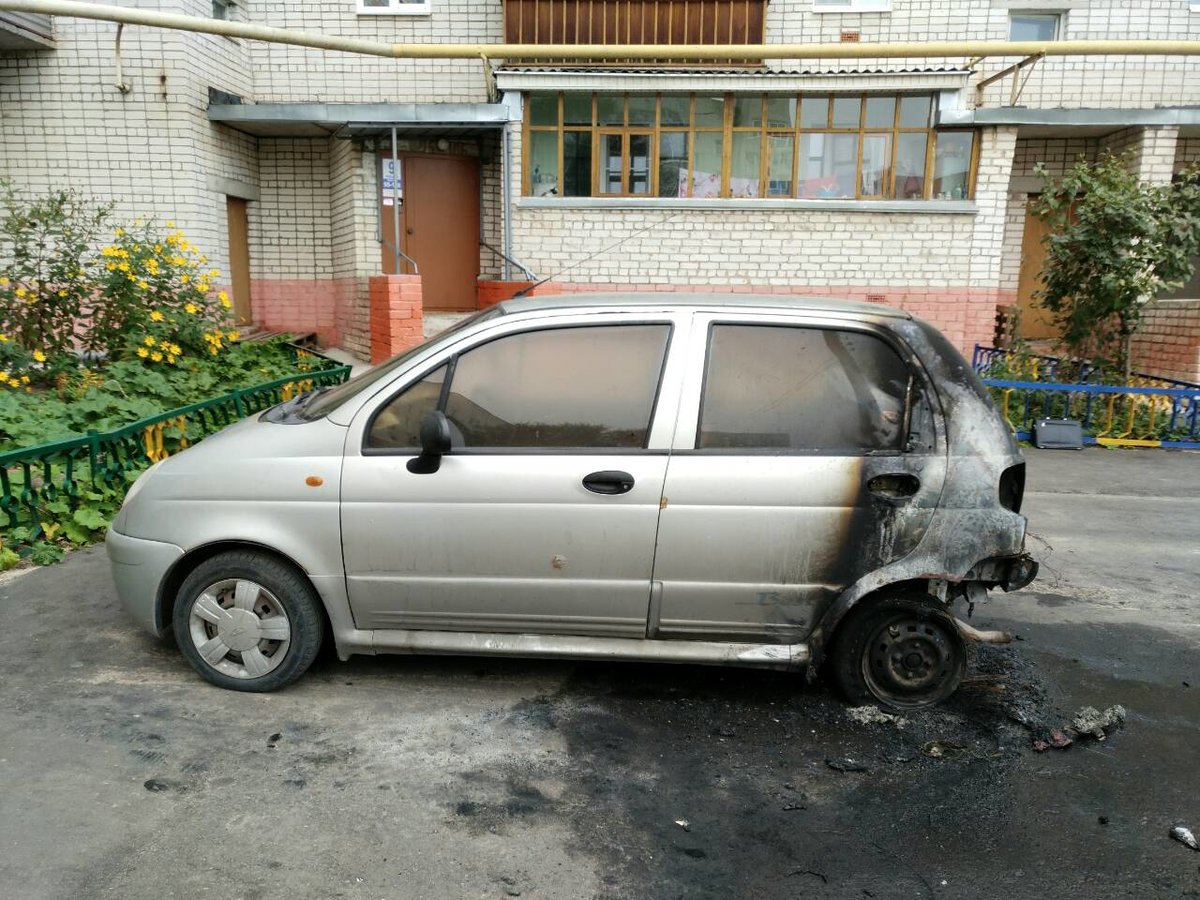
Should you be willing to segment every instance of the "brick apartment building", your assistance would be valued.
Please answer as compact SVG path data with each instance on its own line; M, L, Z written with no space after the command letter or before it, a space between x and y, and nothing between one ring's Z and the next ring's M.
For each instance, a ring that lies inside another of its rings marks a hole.
M0 13L0 172L27 192L69 186L117 204L118 213L175 220L229 275L240 313L267 327L311 330L363 357L372 355L371 276L419 271L425 311L476 309L506 296L531 278L564 272L543 290L726 288L831 295L893 303L932 320L964 349L991 341L997 306L1029 305L1040 264L1040 225L1025 213L1039 161L1054 173L1106 149L1129 150L1143 179L1162 183L1200 156L1200 57L1050 57L993 80L1022 57L804 61L751 64L505 64L504 60L396 60L144 27L124 28L117 74L114 23ZM302 0L285 5L221 0L157 0L166 11L389 42L714 43L1142 38L1200 40L1200 4L1193 0L648 0ZM1141 365L1196 379L1200 280L1150 312ZM412 337L376 291L376 354ZM1036 314L1027 313L1024 326L1032 337L1046 333Z

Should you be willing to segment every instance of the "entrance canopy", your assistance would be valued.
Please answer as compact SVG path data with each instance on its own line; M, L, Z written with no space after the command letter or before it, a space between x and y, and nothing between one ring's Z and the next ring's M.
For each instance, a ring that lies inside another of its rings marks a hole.
M394 127L402 137L473 137L502 129L512 116L510 109L502 103L349 103L265 103L259 104L213 103L208 108L209 119L258 137L376 137L390 134Z

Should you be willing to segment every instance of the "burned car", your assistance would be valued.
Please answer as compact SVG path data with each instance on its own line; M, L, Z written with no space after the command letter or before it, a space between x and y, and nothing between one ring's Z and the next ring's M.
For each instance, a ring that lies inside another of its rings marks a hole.
M259 692L288 685L307 669L327 637L343 660L354 654L419 653L551 656L826 670L851 700L908 708L936 703L954 692L966 668L966 626L952 615L952 605L1028 584L1037 570L1023 549L1026 523L1020 512L1025 469L1017 443L961 355L939 332L907 313L872 304L786 297L625 295L510 300L346 383L288 401L153 466L132 488L106 540L119 595L135 620L159 637L172 630L185 657L203 677L222 687Z

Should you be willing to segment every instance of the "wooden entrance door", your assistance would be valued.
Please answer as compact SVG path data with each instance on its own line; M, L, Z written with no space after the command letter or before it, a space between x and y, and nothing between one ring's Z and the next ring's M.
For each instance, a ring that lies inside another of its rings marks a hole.
M422 281L423 306L427 310L474 310L477 305L477 281L479 273L479 162L468 156L401 154L400 248L417 263ZM383 242L381 250L383 272L394 275L397 271L394 248L394 214L388 190L380 194ZM411 274L412 268L401 258L399 272ZM381 155L390 161L390 153Z
M248 239L248 219L247 200L227 195L228 255L230 262L231 293L235 318L239 324L247 324L251 322L250 274L250 261Z
M1031 340L1041 340L1059 337L1058 329L1054 324L1050 312L1042 308L1033 294L1042 287L1041 273L1045 262L1046 253L1043 240L1050 232L1048 223L1027 211L1025 220L1018 286L1018 307L1020 311L1018 336Z

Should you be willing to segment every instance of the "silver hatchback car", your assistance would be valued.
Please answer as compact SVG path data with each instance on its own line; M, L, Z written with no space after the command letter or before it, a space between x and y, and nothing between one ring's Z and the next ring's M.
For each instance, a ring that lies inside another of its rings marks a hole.
M850 700L910 708L935 703L952 694L965 671L968 628L949 613L954 602L982 600L990 588L1016 589L1032 581L1037 567L1024 552L1024 465L1018 446L968 364L939 332L905 313L872 304L774 297L659 294L509 300L343 385L295 398L155 465L133 485L106 541L120 598L135 620L158 636L172 630L187 661L215 685L252 692L280 688L302 675L330 635L339 654L422 653L548 656L816 669L821 662Z

